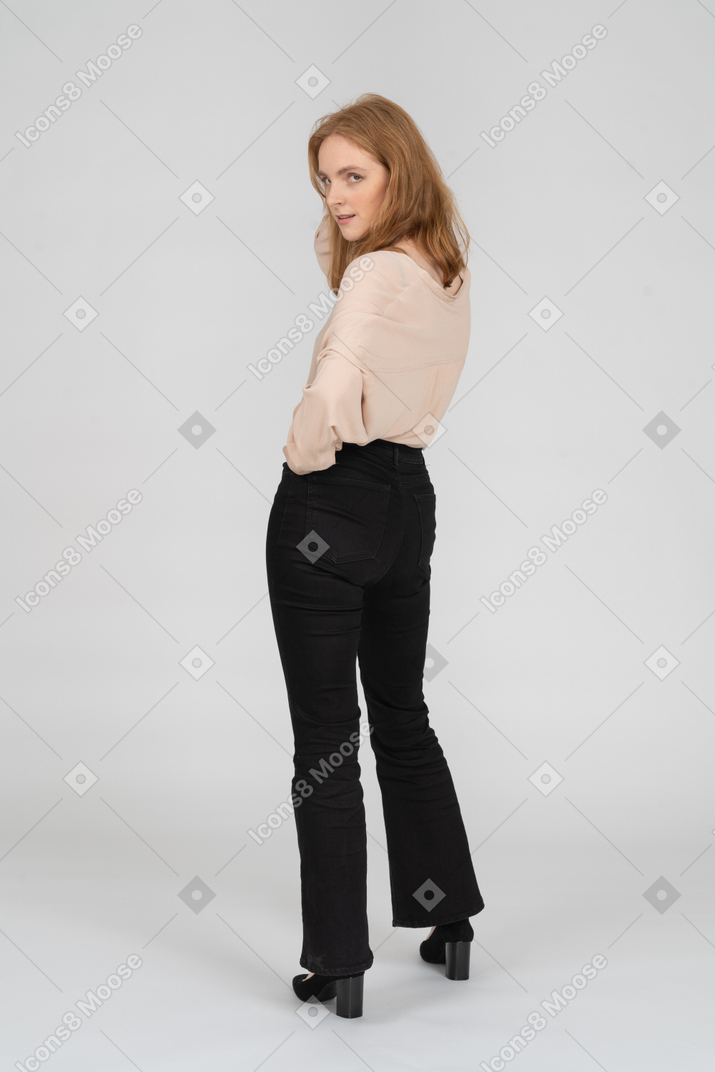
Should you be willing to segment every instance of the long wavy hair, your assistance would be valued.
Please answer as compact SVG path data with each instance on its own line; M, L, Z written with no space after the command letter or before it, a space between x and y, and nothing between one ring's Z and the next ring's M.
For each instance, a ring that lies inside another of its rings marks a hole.
M311 182L323 201L324 217L329 220L330 265L327 277L332 291L337 291L346 267L354 258L382 249L395 249L407 255L398 245L401 239L412 238L425 255L434 261L442 275L444 287L448 287L465 267L470 238L467 228L435 157L412 118L397 103L377 94L365 93L350 104L317 120L309 139L308 158ZM347 241L327 206L325 188L319 176L318 153L323 140L331 134L340 134L371 154L388 169L389 178L383 202L371 227L363 237L354 241Z

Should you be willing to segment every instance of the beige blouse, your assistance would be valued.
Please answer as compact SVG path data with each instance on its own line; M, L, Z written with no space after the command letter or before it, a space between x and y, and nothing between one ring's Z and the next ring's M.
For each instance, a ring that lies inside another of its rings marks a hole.
M364 445L377 438L416 447L428 447L454 394L467 354L470 332L470 271L467 266L446 290L436 269L412 240L401 242L411 255L383 249L352 260L346 268L333 308L316 338L307 382L295 410L283 451L290 469L299 476L334 465L336 452L346 442ZM328 271L329 252L328 221L325 217L315 234L314 251L324 274Z

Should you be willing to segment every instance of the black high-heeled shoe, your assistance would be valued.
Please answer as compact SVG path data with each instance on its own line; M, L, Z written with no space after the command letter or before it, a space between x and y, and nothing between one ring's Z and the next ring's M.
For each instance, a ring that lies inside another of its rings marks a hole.
M345 976L326 976L315 974L306 979L304 973L295 976L292 981L294 992L303 1002L314 995L321 1002L336 998L336 1015L350 1018L363 1016L364 971L356 974Z
M430 963L446 963L445 976L453 980L465 980L469 978L470 952L474 932L468 918L443 925L437 925L431 935L421 943L419 949L422 959Z

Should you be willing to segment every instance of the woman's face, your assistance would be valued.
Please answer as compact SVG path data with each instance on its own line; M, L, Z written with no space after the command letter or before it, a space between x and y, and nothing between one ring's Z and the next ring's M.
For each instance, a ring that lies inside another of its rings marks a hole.
M341 228L343 235L347 241L356 241L366 234L376 216L384 198L389 179L389 170L367 152L342 135L333 134L324 139L318 152L319 174L324 186L327 206ZM350 219L341 222L338 216L351 215Z

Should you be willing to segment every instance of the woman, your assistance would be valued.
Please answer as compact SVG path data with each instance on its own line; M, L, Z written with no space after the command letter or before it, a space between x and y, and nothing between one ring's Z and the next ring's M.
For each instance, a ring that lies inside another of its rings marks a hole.
M444 429L439 423L453 395L466 357L470 332L469 271L454 234L462 220L434 158L413 121L401 107L379 95L365 93L355 103L319 120L308 144L311 180L324 202L325 214L315 238L315 252L337 300L315 343L310 373L283 449L286 459L268 523L266 561L272 614L287 691L295 743L292 795L300 856L303 938L300 965L308 971L293 978L294 992L303 999L337 997L337 1015L361 1016L364 973L372 964L366 908L367 839L358 752L362 726L374 752L385 818L394 927L434 927L419 949L424 960L445 964L448 978L468 979L472 916L484 908L451 775L428 715L422 688L429 615L431 558L436 532L436 498L422 452ZM367 705L368 723L360 723L356 678L356 659Z

